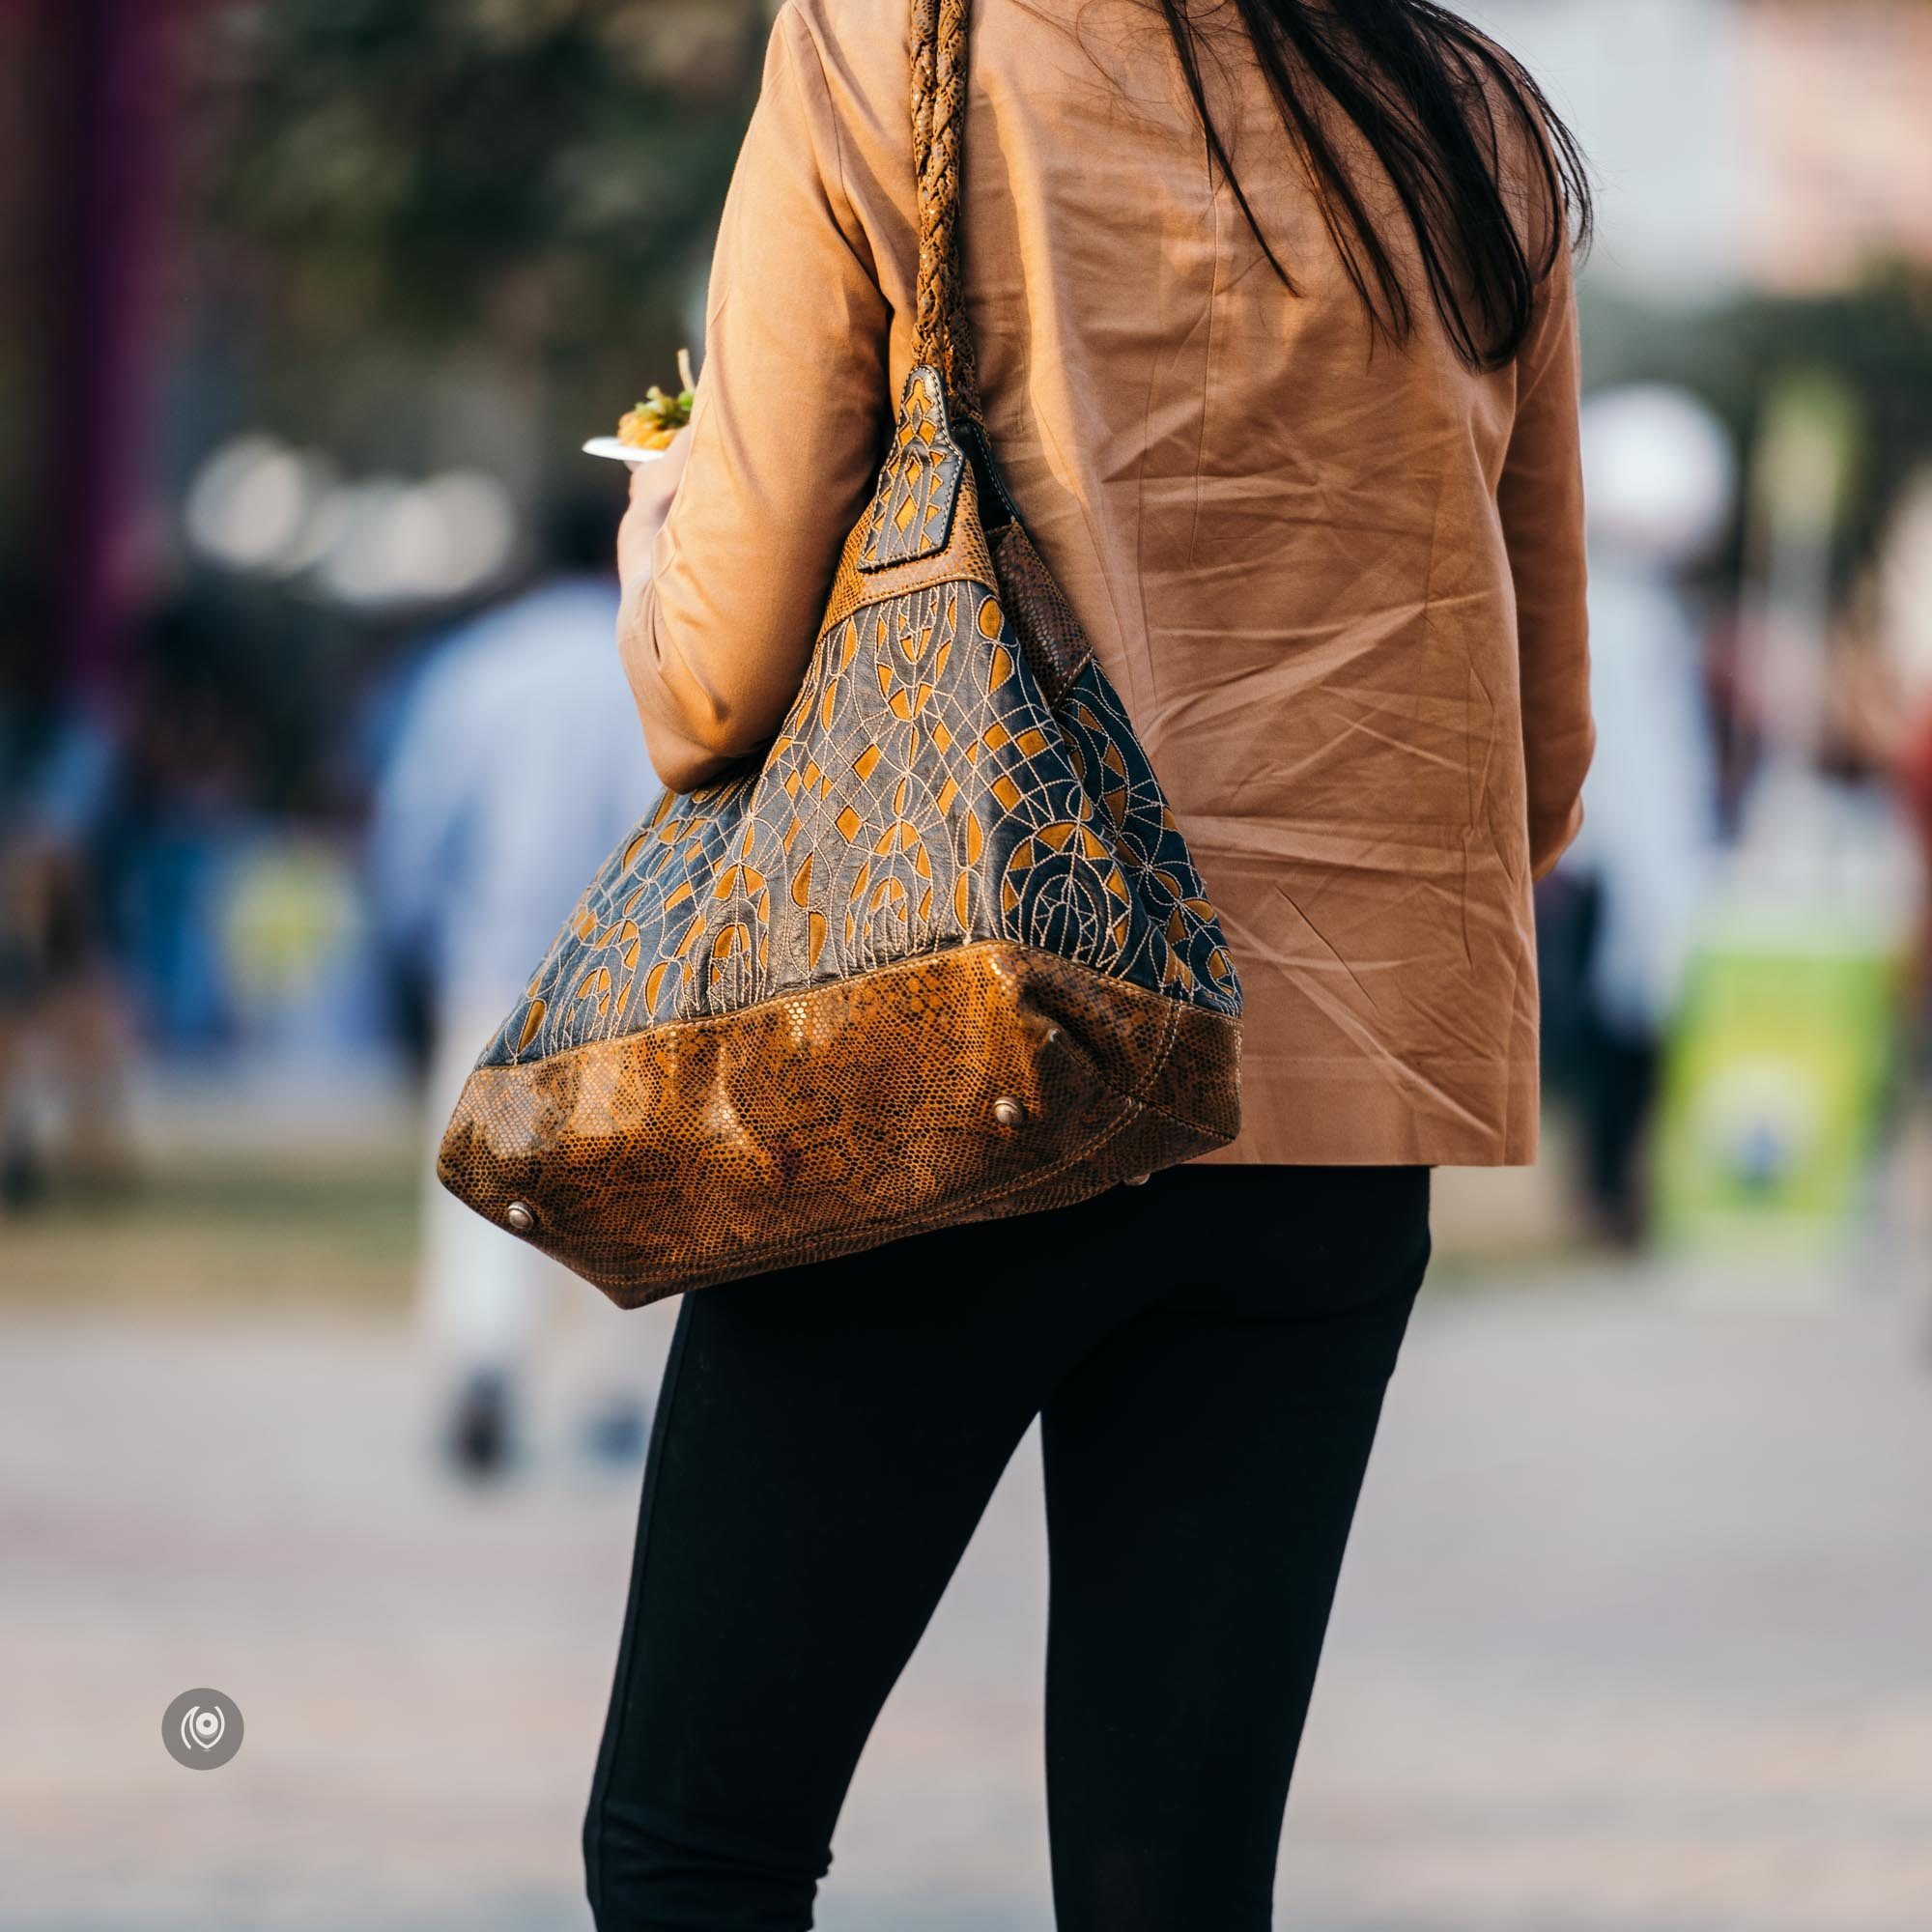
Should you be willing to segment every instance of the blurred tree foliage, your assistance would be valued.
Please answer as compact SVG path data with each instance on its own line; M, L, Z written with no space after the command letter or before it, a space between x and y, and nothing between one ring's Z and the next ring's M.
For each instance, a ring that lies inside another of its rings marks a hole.
M167 416L177 487L223 436L263 427L331 459L350 479L473 463L504 478L518 497L534 550L548 507L592 502L617 522L624 472L577 454L580 438L613 423L651 380L671 380L675 349L690 336L713 230L756 91L776 0L194 0L185 11L184 173ZM422 631L424 611L362 611L302 595L302 580L228 581L204 570L188 582L196 614L150 651L167 674L216 689L239 719L272 724L264 759L282 798L351 794L359 784L337 775L345 718ZM211 673L215 638L241 640Z
M1591 297L1583 323L1590 386L1635 380L1676 382L1704 396L1731 429L1740 451L1749 453L1757 437L1767 396L1779 382L1795 375L1826 376L1849 397L1859 421L1858 468L1833 553L1839 588L1846 587L1871 554L1903 484L1932 457L1932 269L1921 263L1875 262L1858 286L1807 296L1749 294L1691 315L1640 309Z
M772 0L215 0L198 30L193 88L204 127L205 232L252 256L308 336L384 335L427 351L503 327L563 354L668 332L685 309L757 86Z

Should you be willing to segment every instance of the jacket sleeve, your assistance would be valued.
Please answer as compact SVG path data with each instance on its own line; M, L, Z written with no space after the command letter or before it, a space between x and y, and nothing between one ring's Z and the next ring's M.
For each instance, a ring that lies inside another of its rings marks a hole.
M1497 494L1516 598L1531 870L1540 879L1551 868L1581 827L1581 786L1593 755L1595 737L1590 706L1584 521L1578 412L1580 366L1572 262L1567 244L1540 298L1538 314L1519 363L1518 409Z
M659 774L677 789L690 789L756 751L774 735L801 682L844 540L865 506L887 431L890 309L843 185L838 131L817 47L805 18L788 3L775 21L761 90L723 213L708 295L705 355L691 426L688 462L653 553L652 578L623 632L623 657Z

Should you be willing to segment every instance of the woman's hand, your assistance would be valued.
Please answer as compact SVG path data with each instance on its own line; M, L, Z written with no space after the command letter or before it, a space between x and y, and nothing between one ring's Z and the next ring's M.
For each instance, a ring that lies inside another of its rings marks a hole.
M661 459L635 467L631 472L629 504L617 532L617 561L626 619L633 612L650 576L653 546L667 515L687 463L691 430L683 429Z
M648 639L640 635L640 612L653 572L653 552L688 460L689 428L679 435L661 460L636 467L631 473L630 501L618 530L616 544L621 598L617 636L620 655L635 696L652 761L661 780L674 792L692 791L730 762L707 745L680 712L676 695L653 664Z

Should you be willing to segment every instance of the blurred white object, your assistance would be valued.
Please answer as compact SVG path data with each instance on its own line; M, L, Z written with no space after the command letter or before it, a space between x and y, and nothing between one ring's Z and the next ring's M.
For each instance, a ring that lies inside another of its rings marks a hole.
M316 562L316 582L325 593L343 602L372 607L456 598L490 582L504 571L515 553L518 531L516 509L504 485L485 471L450 470L412 485L397 478L375 477L338 491L329 504L330 541Z
M1589 532L1593 547L1609 547L1662 569L1681 569L1705 557L1727 530L1736 500L1737 462L1728 435L1710 410L1687 392L1662 384L1634 384L1601 392L1588 400L1582 409L1582 454Z
M226 440L200 465L190 484L182 509L185 532L194 551L213 563L235 571L280 573L295 567L317 504L333 484L330 471L319 458L293 449L270 435L250 432Z
M665 450L641 449L615 437L604 436L588 440L582 445L583 452L597 457L622 461L634 468L659 460L668 452Z
M515 555L519 532L516 507L503 482L483 469L449 469L418 482L380 475L346 484L318 453L291 448L272 436L252 432L226 440L201 463L183 504L185 534L196 553L225 569L288 578L312 572L314 587L330 599L369 607L439 601L469 595L501 576Z

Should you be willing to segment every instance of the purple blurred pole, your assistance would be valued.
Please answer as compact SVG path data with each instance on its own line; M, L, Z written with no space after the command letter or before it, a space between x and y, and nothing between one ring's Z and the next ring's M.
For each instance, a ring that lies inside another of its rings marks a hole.
M141 592L136 553L141 506L152 480L151 442L163 334L162 244L168 200L180 0L49 0L41 22L46 55L43 236L46 387L41 427L46 569L52 644L68 691L93 705L117 710L128 675L130 619Z

